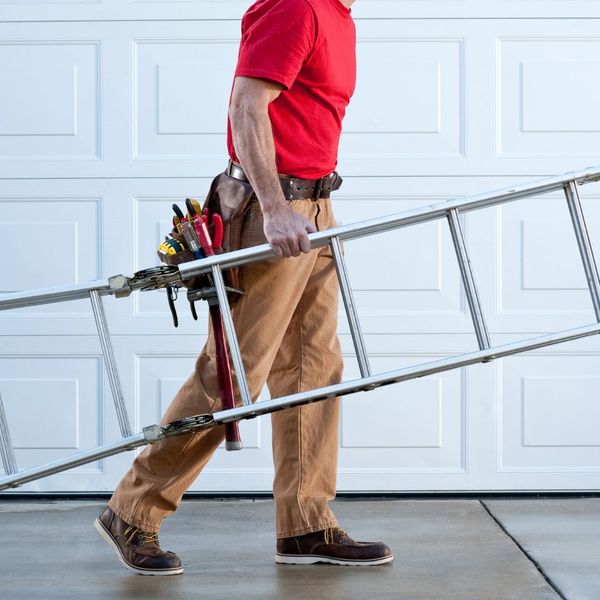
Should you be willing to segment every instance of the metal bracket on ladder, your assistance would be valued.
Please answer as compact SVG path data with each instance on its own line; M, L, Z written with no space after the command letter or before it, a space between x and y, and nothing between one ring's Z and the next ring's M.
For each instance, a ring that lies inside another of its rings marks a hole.
M12 444L5 411L1 394L0 395L0 453L5 473L11 475L18 472L15 454Z
M40 466L18 471L3 404L0 395L0 450L5 476L0 477L0 490L12 488L34 480L170 437L238 421L313 402L350 394L520 353L600 333L600 279L578 192L578 185L600 181L600 166L505 189L440 203L315 233L309 236L312 249L330 245L360 370L361 378L338 384L252 404L222 274L223 270L274 257L272 249L267 244L181 264L177 267L158 267L142 271L129 278L122 275L81 285L0 295L0 310L66 301L88 297L91 301L123 439ZM133 435L131 431L101 300L101 296L127 297L134 291L164 288L204 274L212 274L222 315L243 406L208 414L191 416L164 426L152 425ZM477 351L379 374L372 373L342 249L342 242L407 226L446 218L449 226L479 347ZM564 189L592 301L596 323L499 346L492 346L460 222L460 215L466 212Z

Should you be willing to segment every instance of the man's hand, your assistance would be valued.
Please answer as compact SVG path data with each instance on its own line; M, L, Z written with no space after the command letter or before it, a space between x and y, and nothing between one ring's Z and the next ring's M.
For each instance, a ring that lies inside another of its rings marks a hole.
M308 253L312 249L308 238L308 233L312 233L316 231L315 226L302 216L291 209L291 207L285 205L271 210L263 214L265 236L278 257L294 257L299 256L301 252Z

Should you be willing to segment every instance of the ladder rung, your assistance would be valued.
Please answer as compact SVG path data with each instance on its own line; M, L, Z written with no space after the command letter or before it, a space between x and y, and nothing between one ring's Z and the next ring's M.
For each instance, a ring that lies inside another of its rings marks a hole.
M124 438L132 435L132 430L128 415L119 375L113 350L101 296L98 289L90 290L89 295L104 358L104 362L113 398L118 421L121 433Z
M246 406L252 404L252 399L246 376L241 353L235 329L221 269L217 264L212 269L213 279L223 320L229 348L239 390L242 402Z
M564 189L582 261L597 321L600 322L600 280L596 263L583 211L576 181L572 180L564 188Z
M371 375L371 369L364 339L361 329L357 310L352 291L345 261L343 255L339 238L333 236L330 242L331 244L332 254L337 274L341 292L355 349L360 372L363 378Z
M5 472L6 474L11 474L17 473L18 469L15 455L11 440L8 424L1 394L0 395L0 453Z
M491 344L480 301L475 281L458 214L457 209L450 209L448 213L447 217L458 261L467 299L473 322L478 343L480 350L490 348Z

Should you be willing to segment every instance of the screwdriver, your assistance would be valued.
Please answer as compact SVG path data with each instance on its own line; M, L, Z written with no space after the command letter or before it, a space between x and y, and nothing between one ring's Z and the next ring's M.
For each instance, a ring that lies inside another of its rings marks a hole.
M188 214L193 223L196 235L205 256L210 256L214 254L212 247L212 242L208 231L206 222L198 212L193 202L190 198L186 198L186 206L188 210Z
M204 256L201 249L193 226L190 224L177 204L173 204L172 208L179 220L179 225L186 241L188 247L197 259L203 258Z

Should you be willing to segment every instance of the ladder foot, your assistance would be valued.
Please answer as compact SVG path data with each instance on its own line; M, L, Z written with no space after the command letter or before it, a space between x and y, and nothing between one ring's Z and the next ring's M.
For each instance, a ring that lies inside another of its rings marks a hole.
M242 450L243 446L241 441L226 441L225 447L227 451L237 451Z

